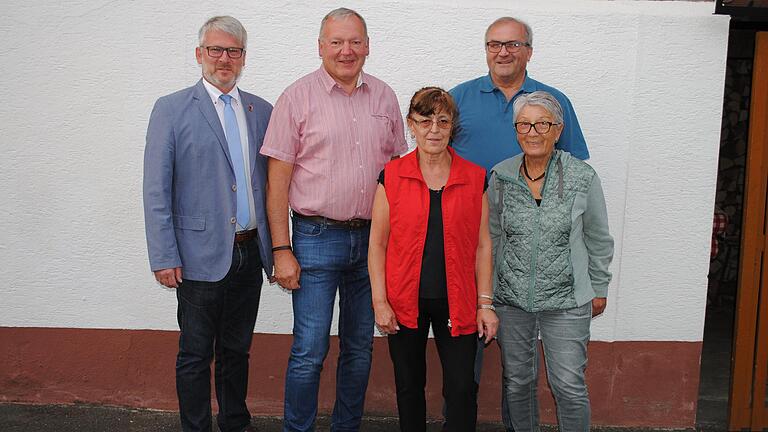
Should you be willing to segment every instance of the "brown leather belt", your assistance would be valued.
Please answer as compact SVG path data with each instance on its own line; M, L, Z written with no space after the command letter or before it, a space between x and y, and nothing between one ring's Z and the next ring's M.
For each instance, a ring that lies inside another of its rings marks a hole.
M257 237L257 232L256 228L251 230L238 232L235 233L235 237L234 239L235 243L240 243Z
M295 218L301 219L319 224L324 224L335 227L341 227L349 229L358 229L370 226L371 222L369 219L352 219L344 221L332 219L321 216L311 216L303 215L294 211L292 213Z

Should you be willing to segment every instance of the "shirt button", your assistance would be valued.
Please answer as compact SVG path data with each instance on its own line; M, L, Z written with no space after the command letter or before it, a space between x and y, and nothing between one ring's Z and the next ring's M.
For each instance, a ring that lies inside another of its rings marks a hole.
M231 216L230 221L231 224L235 224L236 222L236 217L232 217Z
M352 121L355 122L356 122L356 118L353 118Z
M358 145L361 143L358 141L356 141L355 144Z
M235 184L233 184L231 188L232 188L232 191L237 191L237 185Z

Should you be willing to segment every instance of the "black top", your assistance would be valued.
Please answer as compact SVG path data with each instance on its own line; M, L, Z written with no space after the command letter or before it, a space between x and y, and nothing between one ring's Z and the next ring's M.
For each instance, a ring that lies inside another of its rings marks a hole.
M422 259L419 290L419 298L432 299L442 299L447 298L447 284L444 245L444 231L442 213L442 195L443 187L439 190L429 190L430 200L427 230ZM385 176L383 169L379 175L378 182L383 185ZM483 189L487 190L487 177Z

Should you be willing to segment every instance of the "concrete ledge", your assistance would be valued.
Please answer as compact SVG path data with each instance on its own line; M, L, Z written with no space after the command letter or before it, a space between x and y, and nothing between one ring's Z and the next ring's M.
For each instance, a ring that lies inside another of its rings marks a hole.
M174 377L174 367L179 333L170 331L0 327L0 401L41 404L82 403L168 410L177 410ZM588 379L595 425L692 428L695 421L701 342L591 342L589 349ZM281 417L285 371L291 340L290 335L255 334L251 354L251 366L248 403L253 415ZM374 360L366 403L367 415L389 417L396 416L393 376L386 340L376 337L374 347ZM478 403L480 422L498 422L500 418L500 364L498 347L493 343L486 351L483 375ZM440 419L442 402L440 383L441 371L434 344L429 342L428 353L429 374L427 388L428 416ZM331 413L334 397L335 360L338 352L337 339L333 338L326 368L321 379L320 413ZM541 384L541 421L555 424L554 404L547 385Z

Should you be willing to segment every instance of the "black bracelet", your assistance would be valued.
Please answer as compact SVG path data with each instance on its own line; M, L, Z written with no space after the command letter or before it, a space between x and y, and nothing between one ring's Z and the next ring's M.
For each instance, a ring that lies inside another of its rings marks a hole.
M292 250L292 249L291 245L284 245L282 246L273 247L272 249L272 252L274 252L282 250Z

